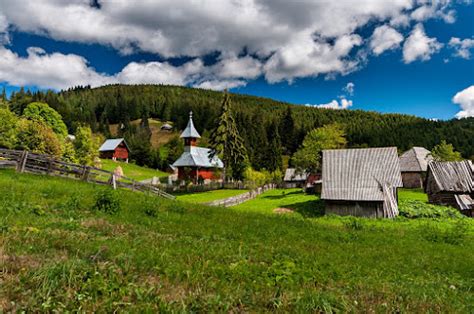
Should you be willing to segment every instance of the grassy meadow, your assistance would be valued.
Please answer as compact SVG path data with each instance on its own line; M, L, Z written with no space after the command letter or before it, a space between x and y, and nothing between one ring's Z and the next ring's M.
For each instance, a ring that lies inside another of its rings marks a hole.
M274 205L263 208L265 200L287 206L308 202L307 211L314 198L306 201L290 190L281 198L282 191L272 191L271 198L260 197L261 205L254 205L257 211L241 208L212 208L197 204L165 200L128 191L113 191L108 188L71 180L15 173L8 170L0 170L0 308L4 311L53 312L77 311L86 312L141 311L158 312L240 312L450 312L473 313L474 305L472 261L474 257L474 225L471 219L464 218L410 219L402 217L392 220L378 220L332 217L305 218L309 215L267 214Z
M118 161L114 161L110 159L101 159L102 169L113 172L118 166L122 167L123 172L124 176L139 181L153 178L154 177L164 177L168 176L168 173L158 170L140 166L132 163L127 163Z
M217 200L224 199L230 197L239 195L249 191L244 189L220 189L216 190L202 192L190 193L186 193L176 194L177 199L180 201L192 203L206 203Z

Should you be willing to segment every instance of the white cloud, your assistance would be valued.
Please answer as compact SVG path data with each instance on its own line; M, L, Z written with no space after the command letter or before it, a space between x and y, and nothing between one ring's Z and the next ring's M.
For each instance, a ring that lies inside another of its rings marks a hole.
M370 47L375 55L379 55L387 50L392 50L398 48L403 40L403 35L391 27L386 25L381 26L376 28L373 33L370 42Z
M351 96L353 96L355 88L355 84L353 82L349 82L342 90L345 92L346 92Z
M471 86L457 93L452 99L453 103L460 105L460 106L462 110L461 111L457 113L456 117L459 118L474 117L474 85L471 85Z
M410 63L416 60L420 60L425 61L430 59L432 55L438 52L442 48L443 44L439 43L436 38L431 38L426 35L422 24L417 24L414 28L405 42L403 48L403 59L405 63Z
M470 59L471 55L470 49L474 48L474 39L467 38L462 40L461 39L456 37L452 37L449 42L449 46L454 49L455 49L455 56L457 56L466 59Z
M76 85L85 85L90 84L95 86L107 84L113 82L113 78L109 76L97 73L93 68L89 67L86 60L79 56L72 54L61 54L59 53L47 54L40 48L32 47L27 50L28 54L26 57L21 57L12 51L0 46L0 81L4 81L17 86L33 85L44 88L53 88L58 89L65 88Z
M23 86L30 85L42 88L65 89L72 86L83 85L99 86L113 83L136 84L156 84L189 85L204 88L218 90L240 87L245 85L246 81L239 79L253 77L260 72L260 64L248 59L231 58L228 64L226 59L214 65L206 67L200 59L195 59L178 66L173 65L167 62L152 62L142 63L132 62L127 65L118 73L111 75L99 73L88 64L87 60L80 56L73 54L65 54L57 53L47 54L43 49L36 47L27 48L27 57L23 57L0 45L0 82L6 82L11 85Z
M342 109L347 109L353 105L353 104L352 100L348 100L344 98L343 97L340 101L340 102L336 100L332 100L331 102L324 104L307 104L304 106L313 107L339 110Z
M295 38L294 41L278 50L267 62L264 67L265 78L272 83L286 80L290 82L299 77L313 77L319 74L327 74L335 72L345 74L355 69L357 65L357 61L344 59L355 46L359 46L362 42L361 36L355 35L345 35L338 38L333 45L323 42L314 41L309 33L300 38Z
M166 60L173 57L190 57L194 63L178 67L166 62L131 63L119 73L107 75L96 73L85 60L75 62L94 79L93 84L101 80L144 82L161 81L203 86L242 86L243 82L263 76L270 82L292 81L298 78L305 77L345 75L362 67L364 63L364 42L369 42L372 50L377 55L387 50L397 48L403 38L393 27L407 26L411 19L424 20L431 18L442 18L448 21L454 16L449 0L441 0L431 4L426 1L404 0L287 1L279 0L181 0L135 1L123 0L101 1L100 9L91 6L89 0L43 0L39 1L23 0L0 0L0 45L8 43L8 29L45 36L57 40L84 43L96 43L112 47L124 54L146 52L158 55ZM377 28L370 41L366 41L355 33L363 27L373 23L389 23L392 27L384 26ZM428 43L428 52L420 52L413 58L425 60L437 49L437 40ZM216 64L204 66L201 61L206 55L215 53L219 56ZM43 77L50 77L54 87L63 86L62 80L54 78L60 74L43 73ZM72 81L84 82L88 75L81 75L74 80L71 73L62 74ZM413 57L412 49L407 48L407 60ZM200 61L200 73L195 73L193 66L197 66ZM41 59L44 63L52 54ZM49 80L45 80L41 86L46 85Z

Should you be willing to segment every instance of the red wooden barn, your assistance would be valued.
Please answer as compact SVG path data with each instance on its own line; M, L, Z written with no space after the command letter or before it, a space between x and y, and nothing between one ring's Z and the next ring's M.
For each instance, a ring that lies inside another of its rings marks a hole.
M185 145L183 154L173 163L173 167L178 168L178 179L183 180L187 178L191 179L195 183L201 180L217 180L221 177L214 171L219 168L223 168L224 166L221 160L216 156L209 158L210 149L196 146L197 140L200 136L194 126L192 118L192 113L191 111L188 124L186 128L182 133L180 137L184 139Z
M126 142L122 137L117 139L107 139L102 145L99 149L100 157L105 159L120 160L127 162L129 157L130 150Z

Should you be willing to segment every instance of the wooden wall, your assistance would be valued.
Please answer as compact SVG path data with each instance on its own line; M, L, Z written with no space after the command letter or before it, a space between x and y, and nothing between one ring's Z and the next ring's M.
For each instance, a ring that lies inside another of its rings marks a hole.
M418 172L402 172L402 176L403 186L405 188L422 188L423 186L423 177L422 173Z
M345 201L325 200L325 204L326 214L333 214L343 216L370 217L373 218L383 218L383 202L355 201Z

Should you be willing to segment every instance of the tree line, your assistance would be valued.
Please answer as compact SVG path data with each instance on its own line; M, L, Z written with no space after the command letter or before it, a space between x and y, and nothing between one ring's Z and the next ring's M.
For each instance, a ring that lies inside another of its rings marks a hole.
M295 158L291 158L302 144L305 137L310 131L331 124L337 124L344 132L347 147L371 147L396 146L402 152L414 146L420 146L431 149L443 140L447 141L466 158L472 158L474 154L474 118L444 121L433 121L409 115L395 114L382 114L357 110L335 110L294 105L260 97L236 94L231 94L233 117L245 148L249 163L253 169L273 171L281 169L283 164L292 163ZM105 137L110 137L110 123L122 125L121 132L129 141L133 142L132 158L139 159L139 163L164 168L171 159L180 154L179 149L169 145L161 150L152 147L149 143L149 128L147 124L148 117L173 122L176 129L183 129L186 125L189 111L193 111L196 128L204 135L203 142L212 137L216 122L221 113L223 94L219 92L185 87L158 85L110 85L97 88L83 87L75 87L61 92L47 91L32 92L22 89L12 94L8 101L11 110L21 116L29 103L36 101L47 103L61 115L67 127L69 133L74 133L79 125L88 125L94 133L102 133ZM131 126L130 121L139 119L143 122L138 127ZM171 156L166 151L175 150ZM179 139L175 139L176 146ZM133 155L135 149L139 150Z

